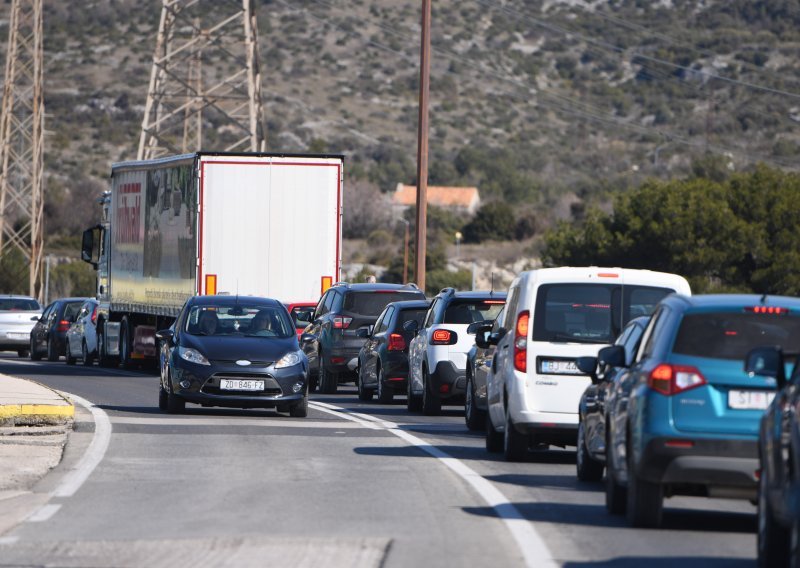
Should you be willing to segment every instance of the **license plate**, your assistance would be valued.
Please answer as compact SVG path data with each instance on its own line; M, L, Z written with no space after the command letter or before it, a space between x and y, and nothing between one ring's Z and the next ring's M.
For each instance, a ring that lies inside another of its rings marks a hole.
M775 392L759 391L753 391L731 390L728 394L728 404L731 409L742 409L765 410L769 405L774 397Z
M250 391L264 391L264 380L246 380L224 379L220 379L220 390L227 390Z
M542 360L540 365L542 374L558 374L581 375L582 373L577 367L575 362L570 360Z
M25 333L9 332L6 334L9 339L16 340L23 340L29 338L29 334Z

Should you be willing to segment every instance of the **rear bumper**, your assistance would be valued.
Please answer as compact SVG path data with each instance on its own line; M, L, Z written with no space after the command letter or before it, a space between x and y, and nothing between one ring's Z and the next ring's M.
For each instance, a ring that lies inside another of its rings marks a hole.
M465 393L466 377L466 370L457 368L452 361L447 360L439 362L429 376L433 390L438 394L440 398L445 399L456 397L463 397Z
M539 441L573 446L577 444L578 420L578 413L550 413L527 411L523 411L511 416L516 430L521 433L526 433Z
M407 386L408 372L408 357L407 353L394 352L387 356L383 362L383 373L385 380L384 385L396 391L405 392Z
M704 440L693 439L681 440L659 437L650 440L645 447L639 462L638 473L644 480L665 484L680 484L703 485L709 487L726 487L756 490L758 481L756 476L759 466L757 440ZM666 444L675 441L693 442L693 447L671 447Z
M335 373L345 380L350 377L351 381L356 375L355 369L356 365L350 363L357 361L360 350L360 347L335 347L324 353L324 364L327 371Z

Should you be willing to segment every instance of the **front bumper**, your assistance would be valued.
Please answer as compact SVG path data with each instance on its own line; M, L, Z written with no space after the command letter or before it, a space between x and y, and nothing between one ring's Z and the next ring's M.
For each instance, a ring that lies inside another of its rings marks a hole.
M441 399L445 399L464 396L466 383L466 370L457 368L452 361L447 360L438 362L434 370L430 373L429 378L431 386Z

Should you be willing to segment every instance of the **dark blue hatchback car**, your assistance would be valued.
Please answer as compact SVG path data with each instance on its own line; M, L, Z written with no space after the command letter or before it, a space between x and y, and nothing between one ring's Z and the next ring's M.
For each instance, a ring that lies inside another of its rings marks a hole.
M624 380L630 382L630 397L627 403L613 409L608 421L607 464L607 501L612 512L627 510L628 521L635 526L656 526L660 524L664 497L679 495L756 499L759 467L757 446L760 420L776 392L776 380L745 372L743 360L751 349L762 345L793 346L800 340L800 299L758 295L711 295L687 297L672 294L660 303L645 331L637 356Z

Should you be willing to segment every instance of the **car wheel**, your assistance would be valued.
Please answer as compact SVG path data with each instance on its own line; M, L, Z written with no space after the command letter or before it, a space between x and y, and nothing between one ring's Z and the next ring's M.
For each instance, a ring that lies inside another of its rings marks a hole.
M585 428L582 419L579 423L577 442L576 461L577 477L580 481L589 482L597 482L601 480L603 475L604 465L591 457L586 447Z
M633 462L633 453L629 447L627 453L628 469L627 519L632 526L640 528L657 528L661 523L663 508L663 490L660 484L646 481L637 474Z
M491 453L498 453L503 451L504 439L503 433L496 430L491 420L491 416L487 412L486 423L486 438L485 442L487 451Z
M606 431L606 458L607 462L606 473L605 498L606 508L609 513L613 515L621 515L625 513L627 505L627 489L617 482L614 466L614 458L608 434L610 430L607 426Z
M757 546L758 564L759 568L767 568L775 566L785 566L789 565L790 544L793 554L796 550L796 531L793 526L791 532L781 525L775 518L767 496L767 477L766 473L762 467L762 473L759 480L757 517L758 521Z
M381 367L378 368L377 388L377 399L380 404L390 404L393 402L394 394L393 390L385 385L385 376Z
M67 340L66 343L66 351L65 356L66 364L69 365L75 365L76 361L76 357L72 356L69 340Z
M54 340L49 336L47 343L47 360L53 362L58 361L60 357Z
M30 340L29 356L32 361L37 361L41 360L41 354L37 350L35 341L32 336Z
M484 429L486 425L486 412L476 407L474 388L474 384L469 373L467 378L465 401L465 421L469 430L474 431L479 431Z
M506 460L510 462L517 462L524 461L528 451L529 445L529 436L518 432L514 426L510 414L507 408L506 415L506 419L505 430L503 438L503 449Z
M18 357L23 358L27 358L29 355L29 350L27 349L18 349L17 351Z
M131 349L129 325L127 320L123 319L120 325L119 352L120 356L120 366L124 369L133 369L133 361L131 357Z
M174 393L171 379L168 375L167 380L168 391L167 392L167 412L171 414L179 414L184 412L185 410L186 401Z
M360 366L357 381L357 385L358 399L361 401L371 401L373 397L373 390L368 388L364 387L363 377L361 373L361 368Z
M87 345L85 339L82 343L82 364L85 366L91 366L93 363L93 356L89 353Z
M168 394L167 392L160 383L159 390L158 406L161 411L168 411Z
M422 407L422 398L418 396L413 394L411 384L412 386L411 374L409 371L409 377L407 381L407 410L410 412L417 412L421 411Z
M326 369L321 360L318 375L319 389L322 394L336 394L338 387L338 376L334 373Z
M308 397L306 394L300 402L290 407L289 411L289 415L292 417L303 418L307 417L308 411Z
M423 386L422 409L424 415L431 416L437 416L441 414L442 403L440 397L432 391L432 387L429 374L427 370L423 365L422 374L423 372Z
M100 331L102 326L98 325L97 336L97 353L99 366L104 367L112 367L114 364L114 358L107 354L107 344L105 338L104 332Z

